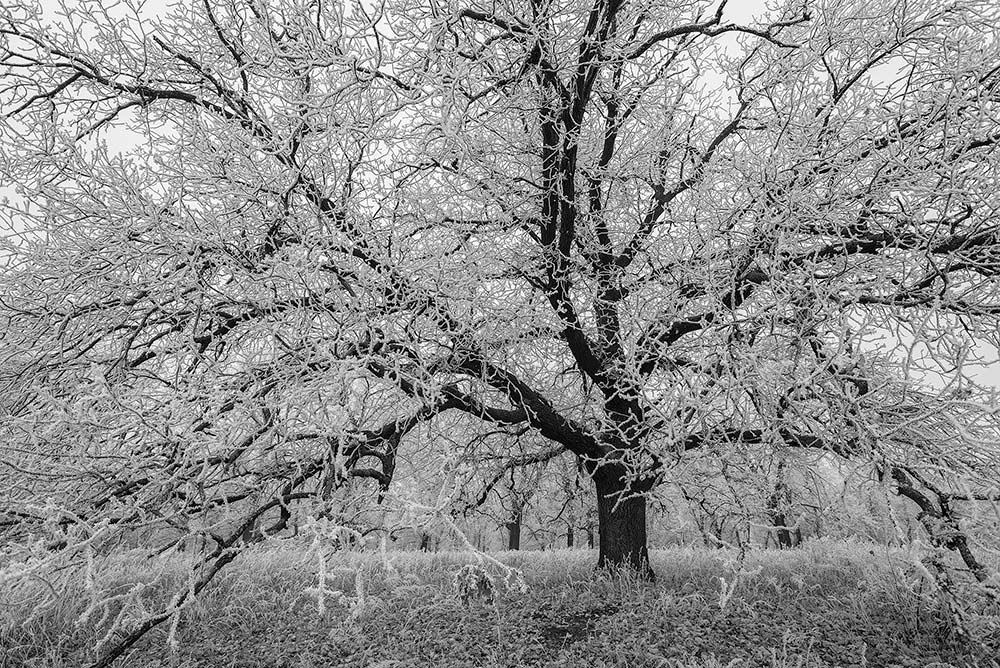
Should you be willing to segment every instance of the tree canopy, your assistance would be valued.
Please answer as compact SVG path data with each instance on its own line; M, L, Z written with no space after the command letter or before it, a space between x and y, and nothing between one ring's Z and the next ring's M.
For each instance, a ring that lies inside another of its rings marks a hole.
M86 541L159 525L208 533L215 544L194 592L230 559L248 528L264 535L284 529L299 507L321 512L346 479L366 480L383 495L421 470L420 460L450 462L447 475L489 482L495 469L573 456L596 484L601 563L646 567L645 495L692 449L753 452L768 458L787 449L817 449L868 462L920 508L930 530L985 580L951 502L992 496L999 465L993 410L969 379L977 354L996 355L1000 116L1000 11L994 2L790 2L743 23L726 2L647 2L558 0L322 2L204 0L151 19L136 5L82 1L66 7L55 22L29 3L4 3L0 15L3 78L0 174L14 189L5 206L0 290L2 418L0 526L20 542L54 524ZM237 512L238 522L211 522L220 508Z

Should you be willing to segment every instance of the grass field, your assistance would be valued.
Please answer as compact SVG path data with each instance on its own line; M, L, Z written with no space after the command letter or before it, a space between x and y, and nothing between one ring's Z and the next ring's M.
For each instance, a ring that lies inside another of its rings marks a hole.
M250 550L219 575L217 582L180 615L173 631L169 622L151 632L119 665L131 667L285 667L546 666L711 668L716 667L818 668L832 666L995 666L1000 650L996 611L983 607L966 619L979 641L958 639L940 598L914 554L861 544L817 542L795 550L750 552L740 566L731 552L682 548L653 552L652 560L659 579L653 584L593 571L594 551L511 552L495 555L504 565L522 570L526 588L504 586L517 578L490 561L482 569L494 576L496 597L472 596L464 603L455 591L455 572L476 558L461 552L369 554L337 553L326 559L324 595L319 596L319 558L301 546L272 546ZM96 607L82 625L76 621L89 606L88 589L81 580L78 594L53 598L42 615L24 622L27 600L7 600L1 610L0 643L3 667L75 668L93 658L94 646L116 613L137 619L184 582L185 565L177 556L154 563L124 556L99 576L102 591L127 592L140 582L149 584L138 597L122 599L110 616L98 615Z

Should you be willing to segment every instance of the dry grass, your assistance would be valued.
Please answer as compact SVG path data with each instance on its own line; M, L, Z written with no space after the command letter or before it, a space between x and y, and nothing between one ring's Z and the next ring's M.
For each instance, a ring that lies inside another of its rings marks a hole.
M874 666L990 666L990 652L1000 648L995 609L983 607L970 620L984 645L958 642L916 554L861 544L816 541L796 550L749 552L741 563L733 552L688 548L654 551L651 558L659 579L652 585L623 574L594 573L592 551L511 552L494 555L504 566L523 571L527 592L508 590L502 577L512 572L488 561L484 567L496 583L496 600L463 606L454 590L453 575L476 556L462 552L365 554L337 552L325 561L323 596L319 593L320 559L301 545L282 543L250 549L220 574L215 583L181 614L174 634L166 623L149 634L122 665L190 667L425 666L605 666L699 668ZM189 562L178 556L150 559L129 552L117 555L98 569L91 587L85 577L67 575L56 598L44 583L0 589L0 667L63 668L87 663L115 617L134 620L164 604L188 580ZM94 591L123 597L105 607L92 605ZM41 602L37 615L28 611Z

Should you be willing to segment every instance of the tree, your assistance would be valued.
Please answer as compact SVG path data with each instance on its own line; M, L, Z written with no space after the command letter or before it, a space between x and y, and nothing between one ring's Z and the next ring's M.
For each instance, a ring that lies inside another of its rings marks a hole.
M179 526L198 516L214 543L193 594L230 560L247 524L279 532L293 508L320 506L346 478L366 479L390 495L398 458L435 448L469 468L491 433L527 430L546 443L531 463L568 452L582 464L597 493L599 563L648 570L645 497L686 452L699 449L768 453L805 447L873 461L931 519L927 527L968 561L967 541L949 505L960 482L969 498L989 498L998 467L989 406L935 390L923 405L959 418L949 433L963 448L903 447L889 405L913 407L895 379L911 379L924 363L965 389L971 341L996 341L998 95L1000 59L993 30L1000 13L993 2L793 2L746 23L733 22L727 2L520 2L242 3L208 0L158 20L84 0L55 27L20 2L3 7L3 177L19 189L7 206L2 293L4 417L4 476L38 473L11 488L3 511L14 538L57 525L79 544L157 517ZM219 507L242 508L239 526L211 523ZM917 354L877 350L876 338L892 335ZM129 632L120 648L172 614L169 609ZM925 473L942 452L952 453L943 478Z

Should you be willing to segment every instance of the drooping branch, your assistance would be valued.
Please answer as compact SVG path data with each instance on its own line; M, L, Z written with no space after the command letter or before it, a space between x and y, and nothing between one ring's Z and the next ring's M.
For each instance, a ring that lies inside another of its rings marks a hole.
M992 574L989 568L978 559L972 551L968 537L949 502L954 498L942 492L925 479L921 478L922 485L936 497L936 502L918 488L913 479L917 474L907 467L891 466L888 472L895 483L897 493L917 505L920 510L918 517L930 537L933 544L958 553L974 577L981 583L987 582ZM1000 597L1000 592L994 590L994 595Z
M567 452L567 448L562 445L532 453L524 454L506 460L503 464L485 484L476 499L466 505L462 512L466 512L484 505L488 499L491 492L509 471L534 464L545 463Z
M895 483L895 490L898 495L911 501L920 509L918 516L934 545L956 552L979 582L987 582L992 575L991 570L977 558L973 551L967 534L950 504L951 500L972 499L992 499L991 495L954 495L941 490L910 467L885 462L876 467L880 476L888 474ZM850 441L842 442L784 428L775 430L727 428L689 434L677 446L682 452L723 444L730 445L780 443L786 447L830 452L846 460L852 460L864 454L857 442ZM918 479L925 492L913 481Z
M711 18L702 22L663 30L648 36L641 42L633 47L626 57L631 61L639 58L652 48L665 41L693 34L708 36L716 36L727 33L734 32L752 35L765 39L782 48L796 48L796 44L784 42L779 37L782 30L789 27L805 23L811 20L811 15L807 12L792 18L776 21L764 28L757 28L722 22L722 16L728 0L722 0Z

